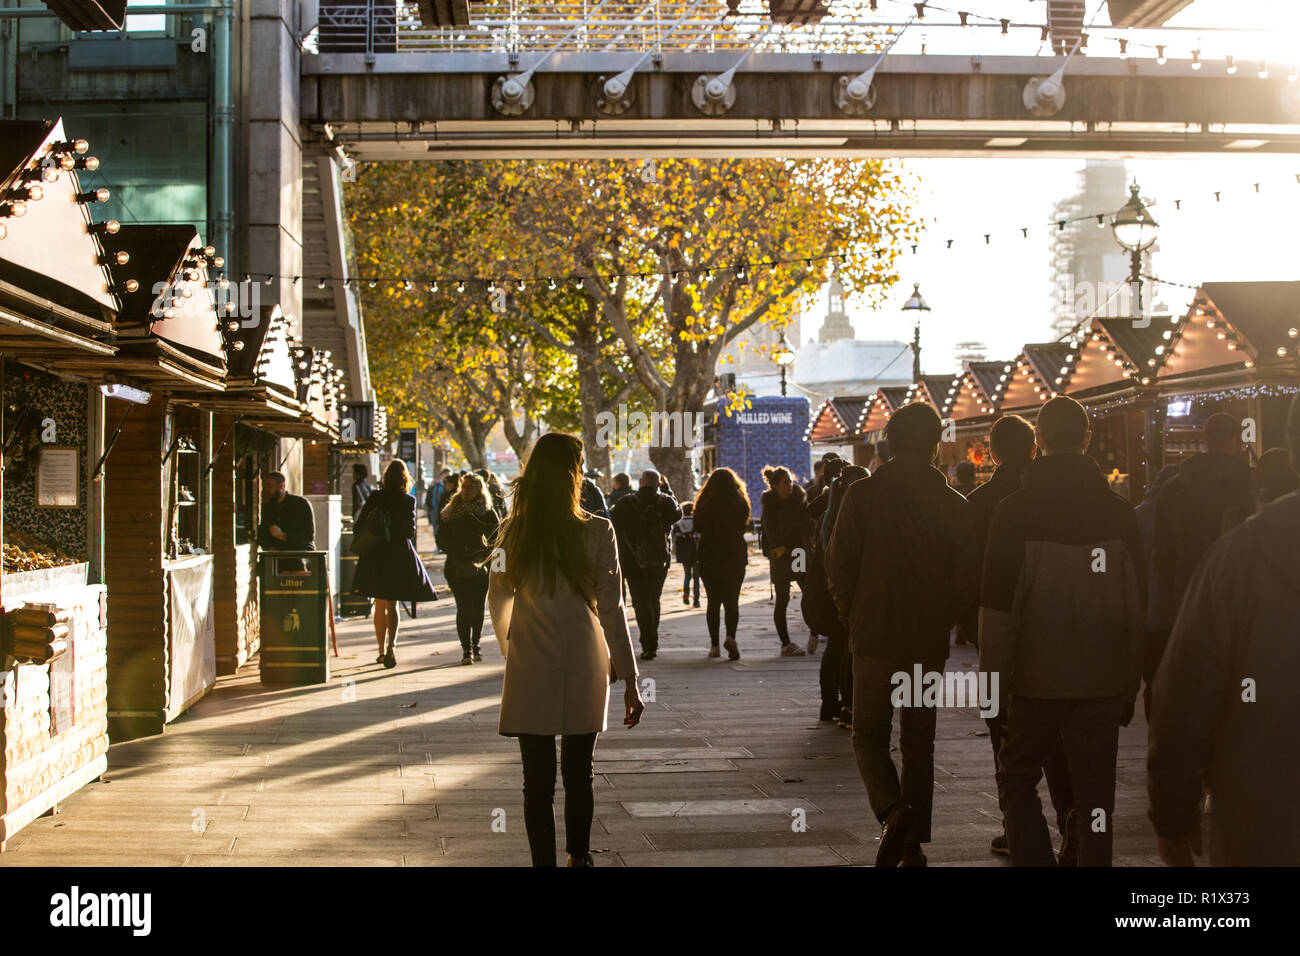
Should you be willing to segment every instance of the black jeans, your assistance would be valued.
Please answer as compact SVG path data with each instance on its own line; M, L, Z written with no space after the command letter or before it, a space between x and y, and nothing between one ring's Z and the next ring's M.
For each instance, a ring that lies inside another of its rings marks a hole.
M741 566L736 572L731 569L713 570L705 581L706 599L706 619L712 647L719 644L719 632L720 618L724 613L727 639L734 639L738 628L739 612L738 601L744 578L745 567Z
M934 744L937 716L937 708L908 706L898 708L900 724L901 781L890 752L894 708L891 698L893 690L891 676L898 671L911 672L912 664L895 665L881 659L858 657L854 659L853 690L853 744L861 778L866 786L870 806L878 821L883 823L897 805L905 801L915 811L910 831L904 838L906 845L930 842L934 776ZM941 666L924 670L943 670Z
M519 738L524 780L524 818L533 866L556 866L556 838L553 806L557 767L554 736L521 734ZM593 757L597 733L580 735L561 736L560 765L565 794L564 811L567 853L579 858L586 856L590 849L590 833L594 812L594 784Z
M683 598L689 598L693 582L693 601L698 604L700 596L700 586L701 582L699 565L698 561L688 563L682 563L683 573Z
M783 646L790 642L786 617L791 594L791 579L784 577L773 577L773 584L775 588L775 598L774 621L776 629L780 642Z
M1068 812L1075 804L1063 741L1059 738L1043 766L1043 770L1055 814L1057 830L1064 838L1066 829L1065 822ZM1007 729L1008 703L1005 697L1000 703L998 714L985 720L993 750L996 770L1000 750L1006 739Z
M667 566L659 570L644 571L639 568L625 572L625 577L632 601L639 634L639 640L644 653L657 653L661 596L667 573Z
M823 713L837 717L843 708L852 709L852 657L847 630L838 626L827 637L827 644L820 664L819 677Z
M448 579L448 585L452 592L456 606L456 622L457 632L463 652L467 654L479 651L481 634L484 622L486 597L488 588L488 574L484 574Z
M1015 697L1010 704L1006 738L998 755L997 786L1014 866L1051 866L1055 864L1052 844L1036 788L1052 749L1061 742L1069 770L1079 838L1078 866L1110 866L1112 861L1114 804L1118 734L1125 707L1123 698L1041 699Z

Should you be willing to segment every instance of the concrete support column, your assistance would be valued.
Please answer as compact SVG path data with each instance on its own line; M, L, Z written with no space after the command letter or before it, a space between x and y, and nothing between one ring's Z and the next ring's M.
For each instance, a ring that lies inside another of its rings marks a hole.
M264 304L279 303L284 312L294 317L294 334L301 334L302 308L302 283L294 283L291 277L302 272L303 224L302 181L302 151L298 97L302 22L300 0L252 0L249 6L247 70L249 75L246 150L247 219L241 268L234 270L237 279L248 273L259 283L258 292ZM268 273L275 277L269 287L262 282Z

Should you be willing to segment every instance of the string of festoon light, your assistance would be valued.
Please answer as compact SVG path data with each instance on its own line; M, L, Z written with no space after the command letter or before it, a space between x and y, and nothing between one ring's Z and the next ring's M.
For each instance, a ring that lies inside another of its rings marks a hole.
M1169 28L1132 28L1109 25L1095 26L1095 22L1104 4L1099 3L1093 18L1078 31L1079 49L1086 51L1089 47L1089 31L1094 29L1110 33L1123 32L1130 35L1104 37L1108 44L1114 42L1119 58L1134 58L1137 50L1149 51L1147 56L1159 65L1167 64L1172 50L1185 51L1193 70L1200 70L1203 66L1201 46L1168 42ZM938 3L910 0L869 0L870 11L879 12L881 5L908 10L918 26L936 23L927 14L943 14L956 19L956 23L941 24L947 26L973 27L979 25L999 27L1001 35L1006 36L1013 30L1038 30L1040 42L1048 42L1053 28L1047 23L1026 23L1015 18L978 13ZM1300 57L1293 56L1282 62L1289 82L1300 80ZM1271 73L1268 60L1251 57L1243 61L1253 63L1256 75L1266 79ZM1166 42L1154 42L1133 36L1130 30L1158 31L1166 34ZM1230 52L1223 55L1223 69L1229 75L1238 74L1238 57ZM1213 27L1188 32L1213 35L1220 32ZM1179 28L1180 33L1189 28ZM1199 37L1194 43L1201 44Z
M252 271L242 274L245 282L262 281L269 286L278 278L315 285L320 290L341 284L352 288L385 286L392 290L410 292L420 290L433 294L464 293L485 288L491 294L509 289L518 292L526 291L530 285L539 284L556 291L565 282L580 291L585 287L586 275L576 272L560 274L520 275L504 272L489 274L314 275ZM602 280L633 279L710 279L719 274L731 274L741 283L760 270L801 264L808 270L815 265L844 265L850 256L869 254L880 260L889 250L874 240L851 240L838 250L810 256L741 258L717 265L598 273ZM1115 213L1103 212L1056 219L1040 226L1024 226L967 235L959 244L959 237L936 234L904 244L915 255L921 247L941 242L944 250L988 247L997 239L1029 240L1031 233L1050 235L1064 231L1068 227L1088 223L1102 229L1109 226ZM1273 195L1276 184L1264 180L1248 183L1246 197ZM1186 197L1161 206L1153 200L1146 208L1160 210L1162 216L1170 212L1188 212ZM1223 188L1193 196L1221 205L1227 201ZM1284 182L1300 188L1300 172L1291 174ZM1159 279L1162 284L1177 285L1181 283Z

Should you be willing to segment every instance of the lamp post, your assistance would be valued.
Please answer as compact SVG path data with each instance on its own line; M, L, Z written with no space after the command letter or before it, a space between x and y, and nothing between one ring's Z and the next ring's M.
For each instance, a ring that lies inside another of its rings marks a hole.
M772 358L780 368L780 385L782 398L787 396L787 369L794 362L795 354L785 336L783 331Z
M919 283L914 283L914 291L901 308L905 312L913 311L917 313L914 329L913 346L913 385L919 384L921 375L920 350L920 312L931 311L929 306L919 292Z
M1113 234L1118 244L1130 253L1130 273L1129 280L1136 305L1135 315L1139 316L1143 314L1141 275L1141 254L1154 243L1160 228L1141 200L1136 179L1130 187L1130 196L1127 202L1114 216L1111 223Z

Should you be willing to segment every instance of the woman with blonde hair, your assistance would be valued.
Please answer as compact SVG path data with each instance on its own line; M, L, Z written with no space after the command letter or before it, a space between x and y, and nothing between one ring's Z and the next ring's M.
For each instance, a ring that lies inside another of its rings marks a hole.
M588 840L594 812L593 757L597 734L605 730L610 683L624 680L625 727L636 727L644 709L638 690L635 657L621 596L621 576L613 528L609 521L580 509L582 441L571 435L549 432L538 440L513 488L511 511L497 537L505 566L490 572L488 601L495 633L506 660L498 733L519 738L524 780L524 815L533 866L554 866L556 849L553 804L556 775L555 737L560 735L560 765L565 793L566 848L569 866L592 866Z
M436 535L437 546L447 555L443 573L456 603L456 627L462 650L462 666L482 661L480 642L488 583L487 568L498 526L498 518L487 489L479 475L471 473L460 480L457 492L439 514Z
M402 460L394 460L386 468L379 488L370 494L354 522L354 541L363 537L373 543L368 549L359 553L352 592L375 600L374 625L379 651L377 662L390 669L396 665L394 650L400 617L399 602L436 601L436 592L416 549L416 501L409 493L412 483L410 474Z

